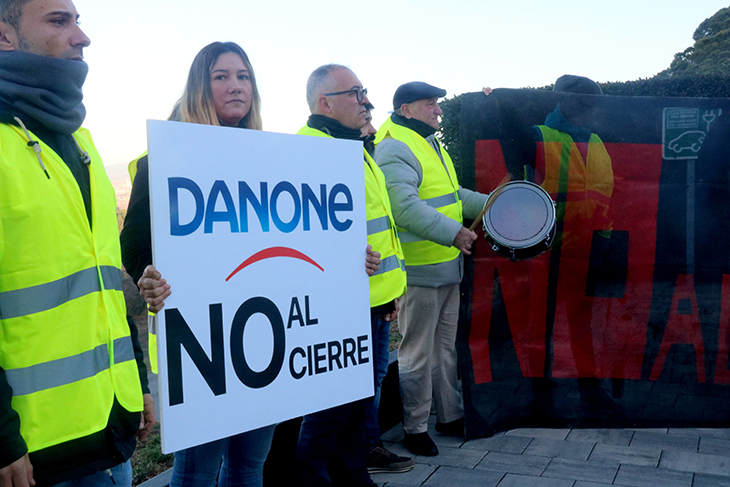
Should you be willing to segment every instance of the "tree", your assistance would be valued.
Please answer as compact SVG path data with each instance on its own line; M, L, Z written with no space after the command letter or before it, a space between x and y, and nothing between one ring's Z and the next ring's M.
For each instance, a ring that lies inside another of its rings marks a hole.
M693 35L695 44L684 51L676 54L669 68L658 74L657 78L667 78L693 75L721 75L730 73L730 7L719 10L711 17L705 20L698 26Z

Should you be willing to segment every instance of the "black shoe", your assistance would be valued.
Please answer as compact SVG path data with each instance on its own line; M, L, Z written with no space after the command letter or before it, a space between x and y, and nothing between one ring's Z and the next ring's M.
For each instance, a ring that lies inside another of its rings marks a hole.
M437 422L435 426L435 430L439 433L446 436L458 436L463 437L465 436L464 423L464 417L459 419L451 422L445 423L441 423Z
M438 449L436 445L430 437L427 432L414 434L405 434L404 441L404 446L412 453L416 455L427 456L434 456L438 455Z
M406 457L400 456L388 450L381 446L377 446L368 454L367 461L368 473L400 473L409 471L413 469L415 464L415 459Z

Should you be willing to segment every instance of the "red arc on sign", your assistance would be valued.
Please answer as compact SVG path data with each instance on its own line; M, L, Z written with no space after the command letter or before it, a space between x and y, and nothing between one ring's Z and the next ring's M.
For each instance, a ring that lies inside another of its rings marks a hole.
M324 272L324 269L316 262L308 256L294 249L286 247L270 247L254 254L243 262L226 278L226 282L230 280L234 275L246 267L256 262L271 258L280 257L288 257L302 260L311 264Z

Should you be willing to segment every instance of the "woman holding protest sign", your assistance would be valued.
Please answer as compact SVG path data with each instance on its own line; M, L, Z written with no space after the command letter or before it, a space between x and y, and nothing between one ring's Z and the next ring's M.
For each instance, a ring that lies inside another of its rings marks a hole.
M182 97L170 118L184 122L261 130L260 98L252 66L243 48L232 42L215 42L204 47L193 61ZM263 466L271 444L275 424L176 452L171 486L215 486L238 486L263 486ZM170 287L152 264L148 170L146 155L130 164L130 174L136 173L127 214L121 236L123 262L127 271L137 283L152 312L158 312L164 305L164 301L170 294Z

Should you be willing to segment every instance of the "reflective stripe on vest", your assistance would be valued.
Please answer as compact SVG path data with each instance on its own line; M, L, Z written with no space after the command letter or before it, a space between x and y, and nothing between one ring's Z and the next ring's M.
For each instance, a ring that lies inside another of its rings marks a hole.
M46 177L26 136L18 127L0 123L0 222L3 244L0 259L0 364L13 388L12 408L20 415L20 432L30 453L100 431L106 427L114 398L129 412L141 411L143 405L139 374L134 356L121 285L121 258L117 225L115 193L88 132L83 128L73 135L83 150L89 153L91 162L88 168L91 191L92 221L90 226L78 184L68 167L50 147L39 140L40 156L49 173Z
M381 263L379 267L379 270L374 273L374 275L378 275L398 269L405 271L405 265L404 261L400 259L396 255L392 255L384 259L381 259Z
M371 235L388 230L392 227L388 215L370 220L367 221L367 235Z
M22 289L0 292L0 319L9 319L28 315L45 311L64 304L72 300L88 294L101 291L101 285L99 281L99 271L95 268L89 268L55 281ZM121 270L110 266L102 266L100 270L104 285L104 289L122 291L122 278Z
M78 355L63 358L19 369L5 370L8 382L13 390L13 396L21 396L65 385L91 377L110 368L109 348L105 343L93 349ZM114 341L114 365L135 360L131 337L122 337Z
M370 306L374 307L388 303L404 294L406 289L406 281L405 268L402 249L396 233L383 173L363 148L367 228L368 242L374 250L381 254L381 263L378 271L369 277L370 299ZM320 131L305 125L297 134L324 137L332 137Z
M421 165L422 178L418 195L421 200L445 216L462 224L462 203L458 197L459 186L452 160L445 149L439 145L441 152L440 156L427 140L412 130L394 123L390 117L380 128L376 136L375 143L379 144L385 137L390 137L406 144ZM399 227L398 234L408 266L428 265L451 261L460 255L460 251L452 246L447 247L421 237Z

